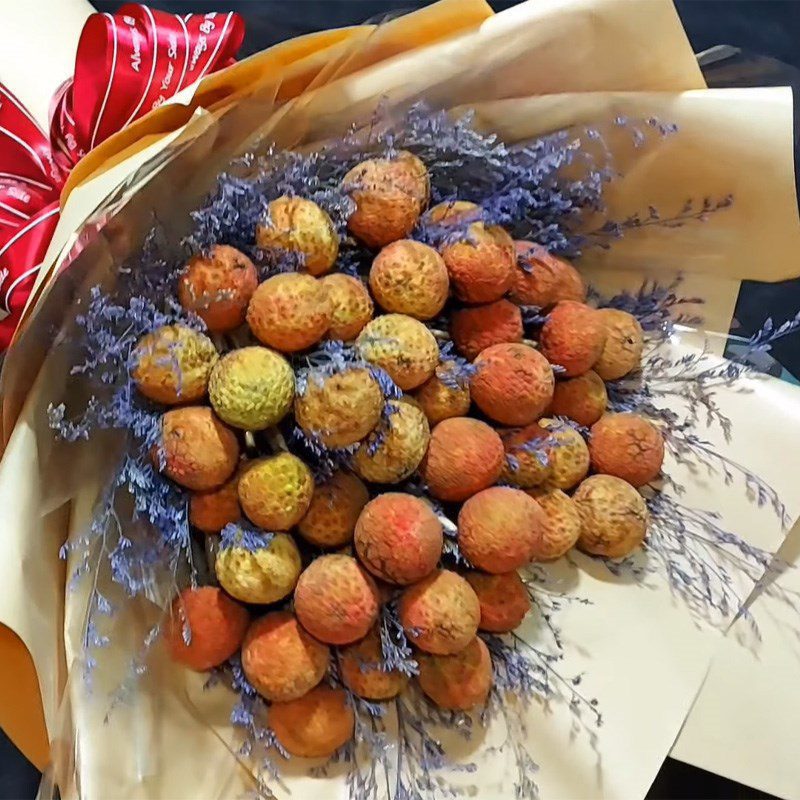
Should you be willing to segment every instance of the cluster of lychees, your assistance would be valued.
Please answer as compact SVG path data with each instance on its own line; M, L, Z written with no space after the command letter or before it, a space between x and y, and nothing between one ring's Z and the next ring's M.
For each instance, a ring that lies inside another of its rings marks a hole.
M638 367L644 338L637 320L625 312L590 308L581 277L571 265L480 220L480 207L461 201L429 208L429 176L421 160L403 151L390 158L364 161L348 173L344 180L356 206L347 224L351 235L375 252L367 281L334 271L340 246L335 227L326 212L308 199L284 196L273 200L254 237L259 247L298 254L303 271L276 274L259 283L255 266L243 253L221 244L189 261L177 292L182 306L203 318L210 336L176 324L155 330L140 342L133 379L146 398L173 407L163 414L161 439L152 456L165 475L190 492L190 521L197 530L219 541L212 564L218 585L185 590L177 600L165 634L174 658L197 671L211 669L240 651L245 676L269 705L269 724L283 748L300 757L329 755L352 736L355 722L344 691L322 685L334 647L342 683L357 696L380 702L401 693L409 675L384 663L380 621L382 605L396 602L398 620L416 653L419 686L432 701L447 709L468 709L485 701L492 684L491 654L477 632L507 633L519 625L530 608L529 594L517 571L531 562L557 559L575 545L589 553L620 558L642 543L648 523L644 501L635 488L658 476L663 455L662 435L650 423L633 414L606 414L606 382ZM257 456L260 431L272 431L290 415L308 441L348 456L348 464L316 484L313 467L271 437ZM350 343L357 357L316 373L306 353L326 338ZM457 545L470 570L443 569L446 516L457 517ZM420 224L438 228L436 248L410 238ZM441 354L437 338L450 338L468 369ZM547 314L534 343L526 318L531 307ZM216 342L235 331L234 340L252 342L220 354ZM412 476L426 489L422 495L401 490ZM388 375L396 393L388 397L380 377ZM577 429L591 426L589 445Z

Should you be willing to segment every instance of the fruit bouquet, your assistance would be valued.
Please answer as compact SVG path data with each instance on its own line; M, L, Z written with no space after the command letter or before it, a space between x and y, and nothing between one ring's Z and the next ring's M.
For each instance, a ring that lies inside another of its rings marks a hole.
M766 326L727 359L702 330L695 276L681 284L662 263L683 267L685 247L720 276L744 239L775 254L797 235L794 209L779 212L795 226L779 243L756 225L736 231L775 188L750 180L763 159L731 160L744 120L717 132L718 160L664 192L657 184L667 169L685 177L708 153L698 132L712 105L648 94L570 96L568 117L561 98L526 96L496 102L484 95L515 59L496 57L497 70L409 82L403 57L268 107L262 96L246 98L166 152L98 222L99 232L50 290L38 319L39 335L60 298L62 317L40 376L48 433L38 441L49 514L69 501L64 636L68 673L54 739L54 780L63 793L89 796L118 786L122 795L230 797L249 787L261 795L429 798L482 792L497 797L642 792L673 740L706 669L718 632L747 615L750 593L781 564L773 558L795 514L784 469L763 456L768 444L800 441L792 389L759 377L756 359L800 325L800 317ZM649 762L619 779L637 738ZM449 54L450 43L415 56L418 67ZM621 266L641 270L623 281L608 268L616 252ZM581 766L564 770L557 749L569 746ZM130 735L129 755L115 754L122 731ZM741 427L751 447L733 446ZM482 43L466 36L464 54Z

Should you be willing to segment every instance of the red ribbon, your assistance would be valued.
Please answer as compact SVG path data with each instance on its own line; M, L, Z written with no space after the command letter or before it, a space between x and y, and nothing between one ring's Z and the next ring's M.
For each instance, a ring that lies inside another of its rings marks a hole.
M77 50L75 75L56 92L51 108L50 136L43 132L21 103L0 84L0 351L5 350L10 343L58 221L60 192L72 167L94 147L207 74L231 64L244 38L244 23L236 13L218 13L173 15L136 4L126 4L115 14L92 14L84 26Z

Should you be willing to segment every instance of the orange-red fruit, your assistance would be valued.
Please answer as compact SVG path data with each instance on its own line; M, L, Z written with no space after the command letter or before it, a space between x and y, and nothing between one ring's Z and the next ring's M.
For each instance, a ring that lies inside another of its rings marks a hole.
M359 557L368 570L377 577L391 583L405 585L420 580L434 570L441 555L443 544L443 532L441 524L427 503L415 496L397 492L389 492L380 495L366 504L358 519L355 529L354 544Z
M578 271L569 263L548 253L547 249L540 245L524 241L515 241L517 261L510 293L511 298L518 304L536 306L543 309L565 300L584 302L586 298L586 287Z
M189 515L190 523L204 533L209 534L219 533L226 524L237 522L241 517L241 510L238 498L238 473L219 488L206 491L193 493L190 498Z
M559 489L545 486L527 491L539 504L545 513L547 520L543 536L538 543L534 555L534 561L550 561L561 557L573 547L579 538L581 530L581 522L577 507L572 499Z
M246 634L242 649L242 665L247 679L262 696L272 702L286 702L301 697L321 681L328 667L330 649L305 632L294 615L286 611L278 611L269 613L252 623Z
M350 643L365 636L377 619L379 608L378 592L373 580L351 556L340 554L330 554L314 559L300 576L294 594L295 613L303 627L317 639L328 644L340 645Z
M205 671L223 663L239 649L249 625L249 615L246 609L237 603L216 587L208 586L184 590L173 602L171 614L165 625L164 634L167 646L171 656L174 660L196 671ZM185 634L189 639L189 645L184 639Z
M168 477L183 487L196 491L203 491L219 487L228 480L236 468L239 456L239 445L235 434L220 421L208 407L186 407L167 411L161 419L161 442L154 447L151 455L156 466Z
M523 335L522 315L518 306L504 299L487 304L452 312L450 326L451 337L458 351L471 360L475 359L481 351L493 345L511 342L521 342Z
M591 426L604 414L608 400L607 392L604 382L595 371L590 370L582 375L572 378L556 381L550 413L560 416L568 417L583 426Z
M247 312L247 321L253 333L259 341L281 352L289 353L305 349L319 341L329 329L332 317L331 302L321 282L309 274L285 273L271 277L259 285L252 297Z
M440 655L449 655L464 649L475 638L480 618L480 606L477 596L466 580L462 576L447 570L438 570L407 589L402 594L399 605L399 619L410 641L424 651Z
M441 500L459 502L495 483L499 478L505 458L503 443L496 431L481 421L467 417L455 417L440 422L432 431L426 455L420 466L420 473L431 495Z
M494 575L474 571L466 573L465 577L475 592L479 600L481 612L479 630L498 633L508 632L518 627L530 609L530 600L526 589L518 573L514 571Z
M243 324L248 303L258 284L257 272L251 260L233 247L218 244L213 246L207 256L196 255L187 263L179 279L178 288L179 301L184 308L197 314L205 323L210 331L220 333L232 330Z
M641 486L655 479L660 472L664 456L664 441L661 432L650 422L641 416L631 413L618 413L604 415L599 421L592 426L589 447L590 456L593 469L597 472L616 476L636 487Z
M369 499L369 493L363 482L355 475L340 470L335 472L328 480L315 486L308 511L298 525L298 531L305 540L319 547L327 548L343 546L352 540L357 519Z
M487 303L498 299L506 293L511 285L515 264L515 258L513 241L506 231L498 226L485 226L482 221L470 223L463 239L444 246L441 252L457 297L466 303ZM431 220L443 225L456 224L476 213L479 207L472 203L458 201L440 204L430 211Z
M380 637L377 627L373 627L364 639L339 650L339 665L343 683L357 696L372 700L385 700L395 697L405 688L408 678L397 670L383 670L383 657Z
M471 398L488 417L507 425L528 425L542 416L552 400L554 388L554 379L551 366L540 353L528 345L508 343L494 345L481 352L474 362L478 368L470 383Z
M523 491L509 487L490 487L468 499L461 508L458 517L458 542L462 553L477 569L494 574L510 572L530 562L546 527L546 516L536 501Z
M644 335L640 324L634 316L627 312L615 309L599 309L598 314L606 328L607 335L604 347L600 357L593 368L603 380L617 380L640 366L644 340Z
M319 279L331 305L331 323L327 333L327 338L345 341L352 341L373 317L374 306L367 287L358 278L340 273L335 273Z
M584 304L571 301L561 301L552 310L542 328L540 339L540 349L549 362L563 367L565 377L572 377L582 374L591 368L601 355L606 339L606 328L596 310Z
M270 727L283 748L293 756L304 758L320 758L330 756L353 737L355 722L354 712L348 703L346 694L343 690L319 685L303 696L292 701L275 703L269 707L268 719Z
M521 488L528 488L542 484L550 477L552 471L551 460L552 440L548 431L536 423L523 428L504 431L501 435L506 454L501 480L505 482Z
M486 702L493 682L491 658L487 646L481 639L476 637L461 651L453 655L436 655L420 654L419 661L420 672L418 678L420 688L435 704L445 709L465 711Z

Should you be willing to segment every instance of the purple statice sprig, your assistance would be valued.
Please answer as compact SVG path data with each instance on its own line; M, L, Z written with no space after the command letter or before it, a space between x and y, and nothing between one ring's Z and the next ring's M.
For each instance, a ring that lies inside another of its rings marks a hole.
M252 553L267 548L274 537L275 533L262 530L243 520L238 522L225 524L220 533L220 549L238 548Z
M478 366L470 362L455 352L454 343L448 339L440 344L439 353L439 366L436 370L436 376L444 386L453 391L460 391L469 386L469 382L478 370Z
M398 615L397 602L394 600L384 604L381 612L379 632L380 636L382 660L381 669L388 671L395 670L410 677L418 674L419 666Z

